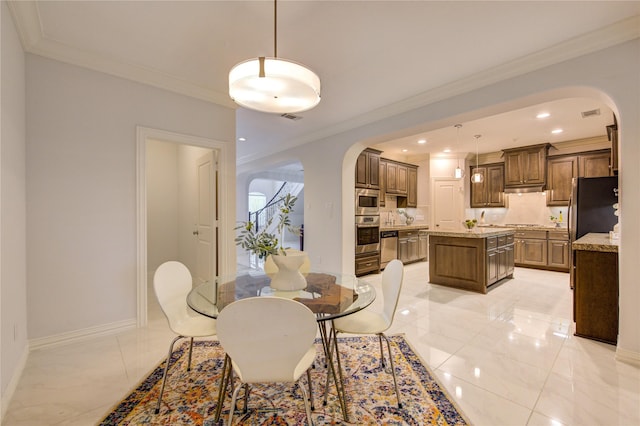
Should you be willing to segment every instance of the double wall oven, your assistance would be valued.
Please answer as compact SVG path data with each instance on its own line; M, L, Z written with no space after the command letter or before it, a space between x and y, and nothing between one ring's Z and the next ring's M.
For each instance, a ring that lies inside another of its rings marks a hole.
M357 188L355 195L355 242L356 264L356 275L361 275L372 272L378 272L380 269L380 263L379 259L380 251L380 227L379 204L380 190L365 189Z

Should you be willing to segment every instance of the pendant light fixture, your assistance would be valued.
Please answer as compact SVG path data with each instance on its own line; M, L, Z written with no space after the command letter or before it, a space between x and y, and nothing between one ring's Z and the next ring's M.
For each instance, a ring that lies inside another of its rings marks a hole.
M462 179L464 176L464 170L460 167L459 163L459 159L457 156L457 166L454 172L454 177L457 179ZM457 147L459 147L460 146L459 141L459 134L460 128L463 126L460 124L455 124L457 125L453 126L457 128Z
M260 57L244 61L234 66L229 73L229 95L237 104L250 109L270 113L293 113L305 111L314 108L320 101L320 78L308 68L298 63L277 57L277 0L274 0L274 57Z
M472 176L472 183L482 183L484 179L484 177L482 173L481 173L477 170L479 166L479 162L478 157L479 159L478 148L478 141L481 136L481 135L477 134L479 135L473 135L476 140L476 171Z

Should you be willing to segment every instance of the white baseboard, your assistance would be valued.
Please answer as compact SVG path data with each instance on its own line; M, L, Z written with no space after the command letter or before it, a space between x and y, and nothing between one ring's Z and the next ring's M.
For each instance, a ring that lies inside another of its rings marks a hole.
M136 328L136 319L129 319L116 322L60 334L36 339L29 340L29 350L35 350L74 343L108 335L110 335Z
M624 362L635 366L640 367L640 353L638 352L631 351L617 347L616 352L615 359L618 361Z
M20 379L24 370L28 358L29 350L29 346L25 345L24 349L20 357L18 364L15 369L10 381L7 386L6 390L2 394L0 417L0 425L4 417L14 394L17 388Z

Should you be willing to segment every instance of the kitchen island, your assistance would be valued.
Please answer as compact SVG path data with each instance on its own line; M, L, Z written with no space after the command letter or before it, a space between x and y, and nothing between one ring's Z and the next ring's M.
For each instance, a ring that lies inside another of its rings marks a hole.
M429 236L429 283L438 284L485 294L489 287L504 279L512 277L514 268L514 241L515 229L509 228L490 227L492 228L477 228L470 230L425 231Z

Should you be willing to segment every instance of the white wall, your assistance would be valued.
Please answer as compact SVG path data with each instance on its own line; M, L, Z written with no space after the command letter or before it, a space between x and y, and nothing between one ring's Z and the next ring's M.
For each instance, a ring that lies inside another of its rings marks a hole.
M253 163L238 165L240 173L263 168L278 162L293 158L301 158L305 171L305 250L309 251L312 262L320 260L319 268L327 265L332 269L353 270L353 210L354 167L357 154L369 143L382 140L381 135L390 134L400 137L403 129L420 128L427 131L555 99L576 96L591 96L600 98L617 113L620 132L621 228L620 269L620 328L618 350L620 356L640 362L640 333L636 330L640 320L640 289L635 278L635 266L640 260L640 222L634 219L640 215L640 170L640 132L639 127L640 107L638 103L640 91L640 40L635 40L586 55L440 101L327 138L269 156Z
M0 239L0 365L0 392L3 412L17 382L16 372L26 360L27 346L26 267L26 158L25 73L25 59L16 30L5 2L0 4L1 26L1 69L0 92L1 96L0 117Z
M159 265L168 260L178 260L178 168L177 157L178 145L170 142L152 140L147 142L147 265L150 272L155 271Z
M224 141L235 147L235 112L229 109L89 70L28 54L26 63L27 87L27 220L30 229L27 238L29 339L33 339L136 319L136 125Z

